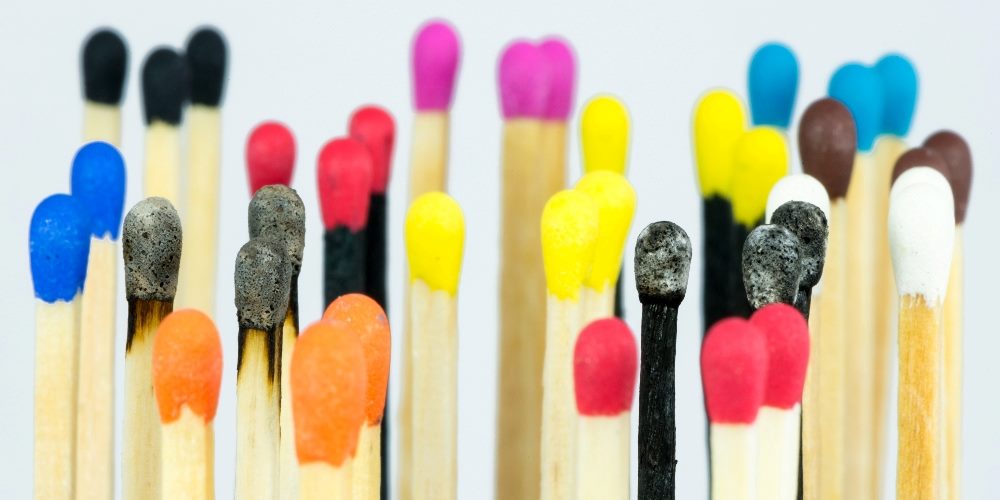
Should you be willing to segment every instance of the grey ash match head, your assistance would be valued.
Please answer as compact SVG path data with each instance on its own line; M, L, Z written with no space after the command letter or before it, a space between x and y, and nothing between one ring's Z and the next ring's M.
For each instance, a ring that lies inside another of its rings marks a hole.
M234 275L235 289L235 302L240 328L267 331L282 323L286 314L289 299L291 279L291 266L283 243L272 238L253 238L242 247L237 255Z
M126 296L130 299L166 301L172 301L176 293L179 266L182 247L182 232L180 219L175 209L168 200L158 197L151 197L139 202L129 211L124 220L122 234L125 271Z
M283 185L276 184L262 187L255 193L248 206L248 214L249 234L251 238L268 237L284 242L292 267L293 275L297 275L301 268L304 249L305 227L305 211L303 202L295 190Z
M799 239L799 254L802 272L800 288L811 288L817 285L822 276L827 246L828 232L828 220L821 209L810 203L799 201L790 201L780 206L774 213L771 220L772 224L781 226L789 230Z
M637 290L642 304L658 303L678 306L685 296L692 253L692 249L689 237L682 228L671 222L662 221L650 224L639 234L635 248L634 267Z
M744 244L742 258L743 275L748 301L753 308L757 309L769 304L780 303L793 304L798 291L802 273L799 251L800 246L797 236L782 226L772 224L759 226L749 234Z

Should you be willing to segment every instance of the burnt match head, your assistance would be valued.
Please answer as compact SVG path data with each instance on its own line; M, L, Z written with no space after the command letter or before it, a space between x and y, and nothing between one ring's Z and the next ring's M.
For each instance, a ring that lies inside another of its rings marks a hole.
M788 229L797 237L799 244L798 250L802 273L801 277L800 288L811 288L817 285L822 276L827 246L828 232L828 221L823 211L813 204L800 201L790 201L780 206L772 215L771 223Z
M668 221L659 221L645 227L638 237L635 249L634 266L636 285L641 303L647 304L665 304L675 306L679 305L685 297L692 254L690 239L686 233L680 226Z
M951 185L955 201L955 216L956 224L962 224L965 218L968 205L973 174L973 169L971 151L965 140L955 132L945 130L934 133L924 141L924 147L932 149L939 153L948 164L949 172L948 180Z
M815 177L824 185L831 199L845 198L851 176L857 145L857 135L854 120L848 108L833 98L824 98L814 102L806 109L799 123L798 141L799 151L804 172Z
M121 103L127 71L128 53L124 39L114 30L103 28L90 35L84 44L82 52L83 90L86 101L110 105L117 105Z
M743 278L749 303L755 309L774 303L793 304L801 282L802 268L799 256L799 240L792 232L781 226L772 224L759 226L748 235L743 247L742 260Z
M195 31L188 40L185 55L191 74L191 100L193 104L215 107L219 106L223 96L227 64L227 49L225 41L221 33L215 28L206 26Z
M248 207L249 238L262 237L276 239L284 244L292 267L293 276L297 276L301 268L304 249L305 227L305 211L303 202L295 190L283 185L278 184L261 187L254 195Z
M151 125L154 121L162 121L173 126L179 126L181 119L183 106L189 96L190 88L190 74L185 58L172 49L165 47L160 47L155 49L149 54L144 62L142 70L142 94L145 120L147 125Z
M141 300L172 301L175 297L182 246L182 232L180 219L172 204L166 199L158 197L151 197L137 203L126 215L123 225L123 253L125 265L126 298Z
M235 302L240 329L269 331L284 320L289 299L292 269L284 245L279 241L272 238L259 237L252 239L241 248L237 256L235 268Z
M898 158L893 169L891 178L893 185L902 173L913 168L920 167L928 167L933 169L940 173L946 179L950 179L950 172L948 163L937 151L926 147L919 147L915 148L911 148Z

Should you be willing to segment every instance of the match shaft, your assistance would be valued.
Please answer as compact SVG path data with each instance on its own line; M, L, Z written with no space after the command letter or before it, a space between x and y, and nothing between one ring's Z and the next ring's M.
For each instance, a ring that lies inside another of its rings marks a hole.
M703 335L718 321L733 314L729 301L730 296L728 286L730 280L729 273L734 271L731 263L738 260L735 251L737 247L733 240L734 236L730 229L733 225L731 201L718 195L703 199L703 245L705 261L703 265L703 292L702 297L703 319ZM742 273L736 268L737 274L742 278Z
M425 193L436 191L446 191L447 172L449 153L450 118L447 112L435 112L423 111L416 114L414 119L410 169L410 199L412 200Z
M119 105L94 102L87 100L84 104L83 142L102 141L107 142L118 148L121 144L121 109Z
M45 500L69 499L74 498L74 463L77 383L76 370L78 355L76 337L80 307L78 300L49 302L38 300L36 308L36 335L34 433L34 490L36 499Z
M547 307L545 360L543 372L543 384L541 465L541 500L563 500L575 498L575 478L577 449L576 442L576 428L578 420L573 393L573 351L581 326L580 305L571 299L562 300L550 294L547 300Z
M280 381L276 379L277 359L281 354L275 352L276 332L241 328L236 385L237 409L236 498L241 500L272 499L278 497L278 439L280 396Z
M147 127L145 139L145 169L143 178L144 184L143 196L147 198L152 197L161 197L167 199L174 207L180 206L180 171L181 167L180 152L181 148L178 127L159 121L155 121Z
M204 418L191 411L190 407L186 406L182 408L180 417L173 422L163 425L161 430L162 436L163 486L162 499L181 498L193 500L212 500L215 496L213 476L210 462L214 459L212 423L205 423Z
M293 276L291 283L290 302L282 327L280 340L281 346L280 351L281 355L280 372L281 390L279 424L279 497L283 500L295 500L299 498L298 478L299 468L295 447L294 421L291 402L291 381L290 366L295 344L299 329L297 292L298 286L298 276Z
M675 368L677 321L677 308L663 304L643 304L642 309L638 447L638 496L639 500L673 499L675 494L676 442L675 409Z
M962 410L963 402L962 386L963 376L963 316L964 266L962 226L956 227L951 273L943 311L944 331L943 355L944 359L943 386L944 411L942 424L944 428L943 470L941 479L944 483L944 498L951 500L962 498L961 477Z

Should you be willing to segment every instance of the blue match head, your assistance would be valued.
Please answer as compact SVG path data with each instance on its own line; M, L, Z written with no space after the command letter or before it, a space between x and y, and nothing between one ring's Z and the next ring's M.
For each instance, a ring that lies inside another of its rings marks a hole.
M898 54L889 54L880 59L874 68L881 80L884 105L881 133L902 137L907 135L911 126L918 95L918 77L914 66L907 58Z
M881 80L875 70L859 63L847 63L836 70L829 83L828 94L833 98L843 103L850 111L855 122L857 131L857 145L859 151L868 152L873 148L875 140L882 128L883 102Z
M71 177L71 194L86 207L91 219L91 234L100 239L109 235L113 240L118 238L121 225L125 198L125 186L126 174L124 162L121 155L115 147L105 142L96 141L84 145L77 153L73 161Z
M29 238L30 265L35 293L36 297L48 303L72 300L82 288L85 280L89 253L91 233L91 221L84 205L78 200L66 194L55 194L44 199L36 208L32 216Z
M798 62L793 52L786 45L778 43L769 43L760 47L752 57L748 72L748 87L752 121L755 126L766 125L787 129L790 123L796 98L799 76Z

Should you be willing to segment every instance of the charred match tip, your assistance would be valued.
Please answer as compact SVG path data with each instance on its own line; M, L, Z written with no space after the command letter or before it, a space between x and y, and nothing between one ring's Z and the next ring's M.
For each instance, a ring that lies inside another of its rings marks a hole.
M799 288L811 288L817 285L822 276L827 246L828 232L828 221L822 209L810 203L799 201L790 201L780 206L772 216L771 223L785 228L792 232L798 239L799 245L799 252L802 274Z
M248 214L249 234L251 238L265 237L284 242L294 276L301 270L304 249L305 227L305 210L303 202L295 190L283 185L277 184L262 187L255 193L248 206Z
M289 299L292 269L283 244L279 241L272 238L259 237L252 239L241 248L237 256L235 268L235 304L240 328L267 331L273 328L284 320Z
M634 268L637 289L641 303L658 303L676 306L682 302L686 293L692 250L690 240L687 234L680 226L668 221L659 221L645 227L638 237L635 249Z
M749 234L744 244L742 258L743 275L748 301L755 310L769 304L778 303L793 304L801 282L802 266L799 256L799 241L796 235L781 225L760 225Z
M180 219L172 204L166 199L158 197L151 197L137 203L126 215L123 226L123 253L125 265L126 296L130 299L165 301L172 301L176 293L178 273L182 247L182 232Z

